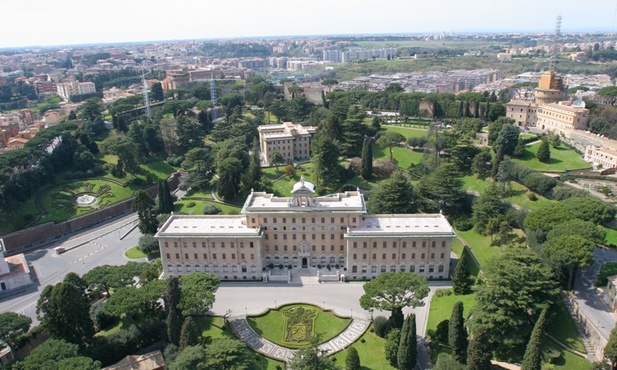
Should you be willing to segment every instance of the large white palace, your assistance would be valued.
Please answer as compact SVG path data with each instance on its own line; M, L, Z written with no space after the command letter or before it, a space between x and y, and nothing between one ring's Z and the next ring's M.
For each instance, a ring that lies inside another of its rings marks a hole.
M367 214L364 196L358 191L350 191L314 198L314 185L303 179L293 186L292 197L279 197L264 192L252 192L246 200L240 215L206 215L200 216L172 215L157 233L165 276L176 276L199 271L212 273L224 280L261 280L270 268L287 270L324 268L339 270L350 279L369 279L387 271L405 271L436 279L449 277L451 244L456 234L443 214Z

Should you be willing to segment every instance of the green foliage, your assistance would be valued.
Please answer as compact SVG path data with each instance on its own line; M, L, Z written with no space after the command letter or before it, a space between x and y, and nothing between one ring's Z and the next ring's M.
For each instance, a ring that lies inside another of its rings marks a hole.
M474 279L469 270L467 253L463 252L459 260L455 269L455 272L452 283L453 285L453 290L456 295L465 295L471 293Z
M483 330L479 330L476 332L472 332L467 355L467 370L492 370L491 360L492 358L492 350L489 338Z
M617 326L611 330L611 332L608 341L604 349L604 356L611 364L614 368L617 363Z
M313 170L314 174L315 184L324 187L330 186L332 184L339 178L340 168L338 161L339 153L339 142L329 136L324 132L318 131L311 143L312 156L311 161L314 165Z
M541 313L535 324L528 343L521 366L521 370L542 370L542 358L541 345L546 314L547 310L545 308Z
M529 315L538 315L541 310L550 306L557 297L558 291L556 284L556 279L551 269L542 263L538 256L532 251L524 249L505 249L501 255L483 267L484 273L482 283L478 287L476 297L476 306L469 321L469 325L473 333L482 332L494 350L500 353L506 353L511 350L526 343L532 329L529 319Z
M361 165L361 176L366 180L370 180L372 176L373 159L372 146L372 138L365 137L363 144L362 152Z
M226 199L231 199L237 196L240 190L240 183L243 170L241 162L236 158L227 158L221 162L217 169L219 177L216 188L219 195Z
M224 337L215 339L206 347L206 368L209 370L249 370L258 369L258 364L255 353L239 340Z
M393 367L397 367L397 357L399 346L400 339L401 335L401 329L396 328L389 331L387 335L385 345L384 343L385 358Z
M549 144L548 140L542 140L541 144L536 153L536 158L541 162L545 163L549 160L551 156Z
M49 285L45 287L37 302L37 315L43 327L49 332L52 337L81 345L90 342L94 334L94 327L89 315L89 303L82 290L70 283L66 282L62 282L55 285Z
M529 214L525 220L525 228L531 230L543 230L547 232L551 230L560 223L574 219L578 219L591 222L598 225L608 222L614 218L615 214L615 209L600 200L589 197L572 197L559 202L550 204Z
M373 322L373 326L375 333L378 337L385 338L388 333L390 329L389 324L389 322L387 318L383 316L378 316L374 318Z
M466 367L457 361L450 355L446 353L439 353L436 363L432 370L466 370Z
M169 343L179 346L180 344L180 337L183 325L182 318L178 311L176 307L169 307L166 321L166 325L167 339Z
M158 240L155 239L153 234L145 234L140 237L139 242L139 250L143 252L144 254L149 255L155 254L159 252L159 245Z
M134 319L139 316L144 317L157 317L161 311L160 303L159 302L163 295L165 286L165 282L160 280L155 280L139 287L133 286L128 286L115 290L114 294L108 299L105 306L107 311L118 316L125 314L130 318Z
M360 358L359 357L357 350L352 346L347 349L347 353L345 363L345 370L361 370Z
M157 199L158 203L158 209L159 213L169 213L173 212L174 206L173 207L174 200L169 188L168 182L165 180L159 180L158 185L158 195Z
M564 236L568 236L577 235L598 244L604 242L606 235L605 229L596 225L592 222L579 219L571 219L558 224L546 235L548 240Z
M199 345L185 347L183 351L179 353L175 360L168 367L169 370L185 370L189 369L200 370L204 370L208 369L207 364L206 366L207 356L206 349Z
M138 227L142 234L155 234L158 227L158 223L153 210L155 203L146 192L142 190L137 190L135 194L131 208L131 212L137 212L139 220Z
M415 314L411 314L406 317L401 333L397 355L397 368L400 370L412 370L415 368L417 360L417 339Z
M191 316L187 316L184 320L182 327L180 336L179 345L180 350L182 350L189 346L197 345L199 341L198 329L195 322Z
M364 293L360 299L360 304L363 309L371 310L375 309L391 311L395 309L401 309L404 307L416 307L424 305L422 301L428 294L428 286L427 279L413 273L403 272L387 272L379 275L378 277L363 285Z
M69 343L62 340L50 339L33 350L20 364L20 369L27 370L97 370L101 368L100 362L91 360L91 358L79 356L79 349L78 345Z
M99 331L104 329L118 321L118 317L107 312L104 301L98 301L93 303L89 310L89 314L95 328L95 329Z
M293 359L288 364L291 370L334 370L338 369L334 364L334 362L328 357L324 356L318 346L319 344L316 340L310 345L302 348L297 351Z
M452 349L452 355L455 360L461 363L466 363L467 351L468 344L467 333L464 323L463 310L463 303L459 301L454 305L449 322L448 337L448 343Z
M520 132L516 126L510 124L506 124L502 126L502 127L493 145L493 146L497 152L501 148L503 155L512 155L514 152L518 144Z
M475 201L472 208L473 211L472 216L475 228L478 233L485 236L487 233L487 227L490 219L497 217L504 214L507 208L507 206L500 198L499 190L495 182L491 182L484 191Z
M577 268L589 266L593 261L593 250L595 247L595 243L579 235L570 235L566 236L562 236L548 240L542 247L542 253L558 271L563 269L568 272L569 278L565 289L570 290L573 289L575 273Z
M421 179L418 187L418 191L420 195L426 198L432 203L430 211L442 211L448 215L454 215L464 210L466 202L466 194L462 188L463 184L458 170L454 164L450 163L442 163L435 171Z
M0 340L2 344L8 345L11 349L15 349L15 339L19 336L28 332L29 329L32 322L31 318L24 315L13 312L6 312L1 314L0 315Z
M379 187L373 189L367 202L367 208L369 213L378 214L395 214L416 213L418 208L417 203L417 197L411 184L402 172L397 171L388 179L381 182Z
M382 148L388 148L390 153L390 160L393 160L392 148L398 145L403 142L407 139L401 134L397 132L393 131L388 131L378 138L376 142L377 145Z
M220 283L217 277L208 273L197 272L187 275L183 275L180 279L180 283L182 294L178 306L181 311L183 316L187 316L194 313L204 313L209 309L210 309L215 299L214 294L218 288Z

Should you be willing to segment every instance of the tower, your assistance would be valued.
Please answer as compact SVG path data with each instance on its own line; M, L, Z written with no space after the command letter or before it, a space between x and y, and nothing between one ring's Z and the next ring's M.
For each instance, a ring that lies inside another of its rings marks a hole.
M552 47L552 54L550 62L550 70L555 72L558 64L558 60L560 49L559 45L560 41L560 30L562 17L559 15L556 20L555 30Z
M210 86L211 102L213 107L212 109L212 113L211 118L213 122L217 117L216 105L217 105L216 87L216 83L214 78L213 77L210 81Z
M150 104L148 92L148 88L146 83L144 70L142 68L142 77L143 91L146 114L149 121L151 118Z

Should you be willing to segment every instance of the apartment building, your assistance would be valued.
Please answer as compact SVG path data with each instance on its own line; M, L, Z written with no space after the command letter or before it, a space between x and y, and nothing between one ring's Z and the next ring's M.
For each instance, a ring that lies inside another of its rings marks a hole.
M599 167L606 168L617 168L617 150L610 149L610 148L593 145L589 145L585 147L584 161L591 163L597 168Z
M586 130L590 117L589 110L583 107L572 105L571 102L560 102L540 105L537 110L537 120L536 127L547 130L563 134L568 131L575 130Z
M358 190L318 197L314 197L314 185L303 178L293 186L292 197L278 197L264 192L252 192L247 198L240 215L226 216L200 216L172 215L157 233L165 276L177 276L194 272L210 272L225 280L261 280L270 266L298 269L330 266L352 279L369 279L388 271L412 272L428 278L447 278L450 273L450 258L451 244L456 235L446 218L440 214L367 215L364 196Z
M95 93L96 89L94 82L85 82L71 81L73 82L58 83L56 86L58 95L65 99L69 99L72 95L79 95Z
M272 165L272 154L275 150L281 153L285 163L289 161L293 162L310 159L310 145L312 138L318 128L311 126L304 127L300 124L295 124L291 122L285 122L281 124L263 125L258 127L260 147L262 158L262 162L267 165Z
M537 113L538 105L530 101L520 100L513 100L506 104L506 116L514 120L516 125L522 127L535 127L537 122Z

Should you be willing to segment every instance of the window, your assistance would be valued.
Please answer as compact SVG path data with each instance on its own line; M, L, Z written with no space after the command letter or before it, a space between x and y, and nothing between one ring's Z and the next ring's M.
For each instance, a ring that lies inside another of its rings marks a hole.
M202 248L206 248L207 245L206 242L202 242Z
M175 255L176 259L180 259L180 254L179 253L175 253Z
M411 259L415 259L416 258L416 254L414 253L411 254Z
M443 273L444 271L444 267L443 265L439 265L438 268L438 272Z
M396 248L397 247L397 243L395 242L393 242L392 245L393 248Z
M269 238L269 234L266 233L265 235L265 239L268 240Z
M277 224L275 223L277 223L277 218L273 218L273 223Z
M217 259L217 257L216 253L213 253L212 255L212 259L215 260Z
M387 248L387 242L384 241L382 245L383 248Z
M435 257L435 253L431 253L430 256L431 259L434 259Z
M215 242L211 242L211 248L215 248Z
M325 245L322 245L321 247L321 251L325 251Z
M382 265L380 269L380 273L381 271L382 273L386 272L386 266L384 265Z
M325 234L321 234L321 240L325 240Z
M404 253L401 254L401 259L404 260L405 260L406 256L406 254Z
M340 219L341 224L342 223L344 223L344 219L342 216Z
M292 234L292 239L295 240L296 240L296 234Z
M443 248L447 247L446 246L446 242L444 241L442 241L441 246Z
M275 245L274 247L274 251L278 251L278 245Z
M312 250L313 252L316 251L316 246L314 245L312 245Z
M192 242L193 249L194 248L198 247L197 246L197 243L196 242Z
M353 254L353 259L356 260L357 258L357 254Z
M385 260L386 258L386 253L383 253L382 256L382 260Z
M251 218L251 223L255 224L253 223L255 223L255 218Z
M286 245L284 245L283 248L284 251L288 251L288 246Z
M306 223L306 219L304 218L302 218L301 221L302 224L305 224Z
M357 248L357 242L353 242L353 248Z
M169 259L170 259L170 253L166 253L166 258Z
M282 223L286 223L287 222L285 217L282 218Z
M274 234L273 236L274 240L278 240L278 234Z
M426 241L423 241L422 244L422 248L425 248L426 246Z
M178 246L178 242L174 242L174 248L177 248Z
M251 261L252 260L256 259L254 258L254 254L251 254L250 257Z
M203 259L207 260L207 254L205 253L203 253Z
M411 273L415 272L415 265L411 265L410 268L410 272L413 272Z
M419 267L419 271L420 273L424 273L425 271L425 267L424 265L420 265Z
M330 234L330 240L334 240L335 239L335 235L334 234Z
M390 272L396 272L396 266L394 265L393 264L390 268Z
M429 273L433 273L434 271L434 267L433 265L429 265Z
M313 237L310 239L315 240L316 240L316 235L314 234L310 235Z
M363 260L366 260L367 258L367 254L363 254Z
M413 241L412 243L412 247L415 248L416 248L416 241Z
M334 251L335 248L334 245L331 245L331 246L330 250L333 251Z
M402 242L402 247L405 248L407 247L407 242L405 241Z
M183 248L187 248L188 247L188 243L187 242L183 242Z
M377 242L373 242L373 248L377 248Z
M356 217L353 217L352 219L352 223L354 223L355 225L356 221Z
M436 242L434 241L432 241L431 246L433 248L437 247L436 246Z
M365 242L367 241L363 242L363 248L367 248L367 242Z
M315 221L315 217L312 217L311 219L311 223L313 223L314 225Z
M250 248L253 248L254 246L253 242L250 242Z
M336 222L334 220L334 216L333 218L332 216L330 222L332 223Z
M321 221L322 224L325 223L325 218L323 217L322 216Z
M226 258L226 253L222 253L222 259L225 260Z
M376 260L377 256L376 258L376 253L373 253L372 255L372 259L375 260Z
M292 218L292 223L296 223L296 218L294 218L296 217Z
M442 260L445 256L445 253L441 253L440 257Z
M239 242L240 248L244 248L244 242L240 242L240 244Z
M340 240L343 240L344 239L344 235L342 234L340 234L339 237Z
M400 272L406 272L406 266L402 265L400 267Z
M194 259L198 259L198 254L196 253L194 253Z
M422 253L421 255L421 259L425 259L425 253Z
M230 242L230 248L234 248L235 247L235 243L234 242Z
M167 248L168 248L168 242L164 242L164 247Z
M235 254L236 253L231 253L231 259L235 260L236 259Z
M268 222L266 217L265 219L264 217L263 222L266 223Z
M241 255L241 259L244 260L245 259L245 255L243 252Z
M287 234L283 234L283 240L287 240Z
M396 253L394 253L393 252L392 257L393 260L396 259Z
M352 273L357 273L357 266L354 265L352 268Z

